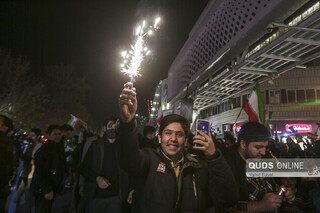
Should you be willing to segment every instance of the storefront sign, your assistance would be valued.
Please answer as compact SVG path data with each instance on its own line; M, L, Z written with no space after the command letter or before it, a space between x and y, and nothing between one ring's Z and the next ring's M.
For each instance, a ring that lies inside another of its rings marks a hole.
M287 132L293 132L288 128L293 127L293 129L299 133L307 133L312 132L312 125L308 124L286 124L286 126L285 127Z

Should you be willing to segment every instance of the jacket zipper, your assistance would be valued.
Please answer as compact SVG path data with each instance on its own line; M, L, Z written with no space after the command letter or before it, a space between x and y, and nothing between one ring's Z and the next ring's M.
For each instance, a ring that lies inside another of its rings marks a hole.
M195 173L193 173L193 185L194 193L195 197L197 197L197 193L195 179Z

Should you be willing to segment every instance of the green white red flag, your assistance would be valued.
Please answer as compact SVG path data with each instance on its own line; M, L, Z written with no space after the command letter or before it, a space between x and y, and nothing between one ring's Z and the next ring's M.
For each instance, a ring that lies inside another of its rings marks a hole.
M247 114L248 114L249 120L250 121L258 122L264 125L269 129L270 129L268 122L269 118L269 113L267 113L268 115L266 116L266 110L265 110L263 101L261 93L259 84L256 84L252 92L246 102L244 106L244 109Z
M68 122L68 124L74 128L75 131L76 129L76 127L80 120L81 119L79 119L76 117L72 115L71 114L71 118Z

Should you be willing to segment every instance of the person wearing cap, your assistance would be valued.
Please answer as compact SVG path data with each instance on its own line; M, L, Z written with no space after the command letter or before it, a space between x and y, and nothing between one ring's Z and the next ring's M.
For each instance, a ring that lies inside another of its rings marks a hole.
M193 156L185 151L188 139L188 134L190 130L190 123L185 117L174 114L165 116L161 121L159 131L158 139L160 143L160 147L155 150L149 148L139 149L137 123L135 119L135 115L137 108L136 88L131 88L133 83L126 83L119 98L120 120L119 134L120 138L120 157L122 167L137 181L132 203L132 212L147 213L192 212L204 212L213 205L216 206L234 205L238 199L237 191L234 191L236 184L232 176L232 172L220 151L216 150L211 136L205 134L201 131L198 131L200 135L194 136L193 143L200 145L193 148L203 153L203 158Z
M280 196L278 190L279 188L276 184L273 178L258 177L246 177L246 160L250 158L257 159L258 160L262 158L266 155L268 143L271 138L269 130L262 124L255 122L248 122L242 126L238 136L238 142L237 144L226 157L226 159L233 171L233 173L238 185L238 190L240 198L237 204L233 208L225 209L224 212L276 212L281 205L283 201L292 202L294 201L294 193L289 189Z

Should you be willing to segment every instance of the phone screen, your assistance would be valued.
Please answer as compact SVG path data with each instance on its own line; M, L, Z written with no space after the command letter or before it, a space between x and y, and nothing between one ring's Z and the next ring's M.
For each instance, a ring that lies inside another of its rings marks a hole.
M210 122L207 120L198 119L197 122L196 129L201 131L205 133L207 135L209 135L210 127ZM196 131L196 135L199 135L198 131L197 133Z

